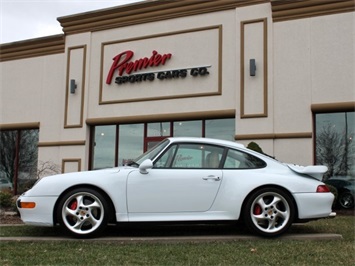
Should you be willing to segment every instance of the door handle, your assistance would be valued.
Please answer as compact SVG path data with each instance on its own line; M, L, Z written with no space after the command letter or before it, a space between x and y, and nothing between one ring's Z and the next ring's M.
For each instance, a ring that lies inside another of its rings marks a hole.
M201 178L204 180L209 180L220 181L220 177L218 176L212 175L210 175L206 177Z

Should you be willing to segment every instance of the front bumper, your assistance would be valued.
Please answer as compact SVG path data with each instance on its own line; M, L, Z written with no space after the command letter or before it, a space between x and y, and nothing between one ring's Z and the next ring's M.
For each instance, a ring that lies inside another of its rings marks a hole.
M57 198L58 197L28 197L23 195L18 198L17 203L17 207L20 214L21 219L24 223L29 225L44 226L54 226L53 218L53 214L54 208ZM36 204L29 204L34 203Z

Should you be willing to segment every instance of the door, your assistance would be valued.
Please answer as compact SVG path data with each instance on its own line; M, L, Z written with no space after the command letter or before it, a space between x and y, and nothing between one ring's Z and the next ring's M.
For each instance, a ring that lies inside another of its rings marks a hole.
M223 178L221 170L218 163L208 164L208 159L210 159L212 154L211 149L205 145L195 144L178 144L170 147L154 164L154 168L149 170L148 174L141 174L138 170L130 173L127 182L127 196L128 212L133 213L161 213L184 212L203 212L210 209L216 197ZM211 147L218 152L216 160L220 160L223 152L223 148Z

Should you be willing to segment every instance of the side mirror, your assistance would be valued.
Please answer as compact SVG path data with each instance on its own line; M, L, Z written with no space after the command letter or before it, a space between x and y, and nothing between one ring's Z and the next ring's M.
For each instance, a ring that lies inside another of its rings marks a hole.
M140 165L139 168L141 174L146 174L149 172L146 170L153 168L153 164L151 160L149 159L144 160Z

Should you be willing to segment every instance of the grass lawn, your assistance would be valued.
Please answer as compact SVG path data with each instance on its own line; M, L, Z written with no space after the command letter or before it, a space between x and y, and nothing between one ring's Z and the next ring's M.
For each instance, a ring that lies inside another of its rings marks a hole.
M305 240L297 240L268 239L202 243L121 243L117 241L46 241L42 242L12 241L3 241L1 237L10 236L38 236L42 237L61 236L63 232L58 227L52 228L25 226L18 226L0 227L0 266L4 265L355 265L355 216L339 216L334 219L314 221L306 224L294 225L289 232L293 234L335 233L343 236L343 240L321 240L317 241ZM196 235L246 234L243 228L231 225L221 226L161 226L124 226L110 227L105 236L143 236Z

